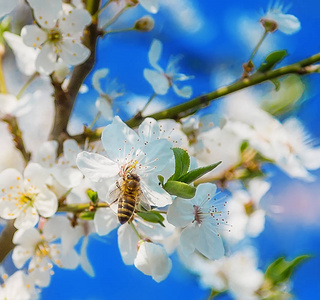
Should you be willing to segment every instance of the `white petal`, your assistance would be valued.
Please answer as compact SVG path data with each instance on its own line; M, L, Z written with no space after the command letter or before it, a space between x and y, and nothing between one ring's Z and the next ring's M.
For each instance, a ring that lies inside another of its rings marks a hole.
M76 161L78 166L81 171L86 177L94 182L98 182L103 180L117 176L120 170L117 164L111 160L99 154L86 152L84 151L79 153Z
M185 98L190 98L192 95L192 87L190 86L184 86L180 89L174 84L172 85L173 89L178 96Z
M190 255L194 252L198 243L199 235L199 227L195 221L194 223L192 223L182 231L180 238L180 244L182 253L188 257Z
M12 254L12 259L15 266L20 269L20 267L21 269L26 262L26 261L32 257L34 253L33 254L33 250L31 247L27 248L23 246L18 245L14 247Z
M154 182L148 181L146 184L143 179L142 181L141 179L141 188L143 193L146 197L152 206L163 207L167 205L172 203L172 199L170 195L163 188L159 186L158 182Z
M248 220L247 229L247 235L251 237L255 237L259 235L264 229L265 223L265 211L261 209L260 209L258 210L257 210L251 214Z
M42 45L48 38L48 34L36 25L27 25L23 27L21 31L21 36L23 41L27 46L32 47L38 47Z
M216 226L210 223L207 223L203 222L198 232L199 235L198 242L196 245L196 247L199 251L200 252L207 257L212 260L215 260L221 258L224 254L224 248L221 237L217 232L216 230Z
M111 160L116 161L121 158L122 159L134 150L141 146L141 140L139 143L139 138L136 132L130 128L117 116L115 116L111 125L107 125L102 134L101 140L108 156Z
M216 191L217 188L215 184L209 183L203 183L198 186L194 198L191 199L192 203L200 207L202 207L215 195Z
M158 12L159 8L159 5L158 0L139 0L139 2L141 5L142 6L148 11L154 14Z
M75 269L79 264L79 257L77 253L73 248L67 255L63 255L61 258L61 265L63 268L70 269Z
M31 181L33 185L45 185L46 183L46 181L49 175L48 170L42 167L40 164L36 163L30 162L27 166L24 171L24 178Z
M293 16L295 15L286 14L278 13L275 19L276 23L277 22L279 30L286 34L292 34L300 30L301 29L301 25L300 22L297 17Z
M101 235L105 235L107 234L117 227L119 224L116 214L109 208L101 208L96 211L94 218L94 223L97 234Z
M131 227L130 224L126 223L126 224L121 225L118 230L118 244L121 255L123 261L126 265L130 265L134 264L134 260L136 256L137 252L137 247L139 240L138 238Z
M159 124L155 119L151 118L147 118L140 124L139 128L138 133L139 131L139 136L143 138L146 143L146 141L149 142L158 139L160 136L160 128Z
M104 68L96 71L93 75L92 80L92 84L94 88L100 95L103 94L104 94L104 92L101 87L100 83L100 79L105 78L109 72L109 69L105 68Z
M82 268L89 276L94 277L95 275L94 270L91 264L88 259L87 253L87 249L89 238L88 236L85 236L82 243L80 257L80 264Z
M145 78L151 85L155 93L160 95L164 95L167 93L170 86L169 82L164 73L160 73L157 71L149 69L144 69L144 73L143 73Z
M11 0L9 1L3 0L1 1L0 2L0 18L12 11L17 5L19 1L20 0Z
M43 235L46 240L51 242L59 238L63 235L63 233L67 231L71 228L70 223L70 221L64 216L55 216L46 221L43 227Z
M101 113L103 117L107 120L112 120L113 116L113 112L112 107L109 101L106 99L102 97L99 97L96 102L96 106L97 108Z
M136 257L134 261L134 266L142 272L147 275L151 275L153 279L157 282L164 280L168 275L172 267L172 263L165 250L162 246L153 243L147 242L143 242L140 246Z
M47 43L45 43L42 47L40 52L37 58L35 63L37 71L42 74L47 75L51 74L55 69L57 60L57 55L54 48L51 44Z
M162 44L159 40L155 39L152 42L148 55L149 61L152 67L153 66L158 71L163 73L163 69L158 65L158 61L161 55L162 51Z
M87 60L87 59L90 55L90 50L82 44L81 43L74 40L68 39L64 39L62 43L60 45L60 50L59 55L63 61L67 64L73 65L77 65L82 63Z
M83 178L83 174L81 173L79 169L62 165L57 165L57 166L51 169L52 174L59 183L63 186L69 189L78 186L81 182Z
M17 64L17 66L21 72L25 74L26 75L31 75L36 72L35 67L35 61L39 51L38 49L34 49L30 47L26 46L21 37L21 36L5 31L3 35L6 41L14 53Z
M194 210L193 205L190 200L180 199L182 198L176 198L171 205L170 205L168 209L167 216L168 222L172 224L177 227L184 227L191 223L194 219Z
M87 10L83 9L72 9L74 10L70 10L67 14L63 14L59 19L59 28L63 33L73 35L76 33L82 33L85 27L85 26L90 24L92 19L91 16Z
M20 229L16 231L13 237L13 243L18 244L23 244L24 246L34 248L39 241L41 237L40 238L40 234L38 230L34 228L29 228L31 229Z
M14 226L19 229L27 229L33 227L38 223L39 217L38 213L34 207L30 206L26 208L25 208L16 219L14 223Z
M71 166L76 166L76 159L77 155L81 152L80 148L76 141L72 139L67 139L69 140L64 141L63 146L63 150L64 156Z
M55 164L57 156L58 142L54 140L50 141L48 141L42 144L38 150L35 154L33 158L33 160L41 165L46 168L50 168L51 167Z
M44 186L42 188L41 186L41 191L36 197L34 201L34 205L41 216L46 217L50 217L54 215L58 208L58 201L56 195Z
M48 0L27 0L34 11L34 15L37 21L41 26L41 27L48 28L52 28L56 25L56 21L59 13L62 9L62 1L60 0L54 0L56 1Z

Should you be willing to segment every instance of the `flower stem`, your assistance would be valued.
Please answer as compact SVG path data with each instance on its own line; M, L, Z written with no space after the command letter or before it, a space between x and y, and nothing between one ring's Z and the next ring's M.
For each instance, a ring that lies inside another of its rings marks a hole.
M124 7L111 18L102 28L102 31L105 31L105 29L115 22L130 6L127 5Z
M157 94L154 92L153 94L149 99L145 105L139 113L142 115L143 113L151 102L156 96Z
M94 125L100 117L101 115L101 111L99 111L94 119L87 129L90 130L91 130Z
M107 2L92 16L95 18L97 18L109 5L110 4L114 1L112 0L111 0Z
M118 33L127 32L135 30L135 28L133 27L129 28L118 29L112 30L106 31L105 30L104 35L109 34Z
M39 76L39 73L37 72L35 72L27 81L23 86L18 93L16 97L18 99L20 99L22 95L30 84Z
M130 225L137 236L139 240L142 240L142 237L140 235L132 222L130 222Z
M60 206L58 209L59 212L80 212L84 211L88 209L92 206L92 203L81 203L77 204L72 204ZM95 205L96 208L106 207L109 207L109 204L104 202L100 202Z
M0 92L4 94L7 94L7 91L5 79L3 69L2 59L5 52L5 49L3 44L0 44Z
M252 61L252 60L260 47L262 43L266 37L268 33L268 32L266 29L263 34L255 48L250 57L248 61Z

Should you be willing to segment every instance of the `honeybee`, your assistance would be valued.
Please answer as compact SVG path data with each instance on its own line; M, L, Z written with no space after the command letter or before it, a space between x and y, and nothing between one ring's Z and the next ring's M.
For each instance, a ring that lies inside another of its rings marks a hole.
M146 210L150 210L151 209L150 205L147 200L143 193L141 188L140 179L138 175L130 172L128 172L116 182L116 187L110 194L110 198L113 204L118 200L118 208L117 213L118 219L121 224L125 224L127 222L132 220L135 212L139 204Z

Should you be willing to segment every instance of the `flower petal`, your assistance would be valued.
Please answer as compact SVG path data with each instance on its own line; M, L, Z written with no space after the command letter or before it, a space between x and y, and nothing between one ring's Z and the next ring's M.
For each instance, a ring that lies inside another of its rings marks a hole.
M150 49L148 53L148 58L151 65L153 67L160 72L163 73L163 69L158 65L158 61L161 55L162 51L162 44L159 40L155 39L152 42Z
M104 92L101 87L100 83L100 79L105 78L108 74L110 69L104 68L96 71L93 75L92 80L92 84L94 88L100 95L103 94L104 94Z
M90 24L92 20L90 13L87 10L83 9L73 9L68 12L68 14L63 14L59 19L59 29L65 34L73 35L76 33L82 33L85 27L85 26Z
M95 229L98 235L106 235L118 226L119 224L116 214L109 208L99 208L96 212L94 217L94 221Z
M194 219L194 210L193 205L190 200L186 200L181 198L175 198L173 202L169 207L168 209L167 216L168 222L172 224L177 227L184 227L191 223Z
M159 5L158 0L139 0L139 2L141 5L142 6L148 11L154 14L158 12L159 8Z
M18 4L19 0L13 0L9 1L0 1L0 18L1 18L5 15L12 11Z
M177 87L178 86L174 84L172 85L173 89L178 96L185 98L190 98L192 95L192 87L190 86L185 86L180 89Z
M165 73L160 73L157 71L149 69L144 69L144 73L143 73L145 78L151 85L155 93L160 95L164 95L167 93L170 86L169 80L168 80L164 74Z
M29 206L22 211L16 219L14 223L14 226L19 229L27 229L33 227L38 223L39 217L37 210L34 207L30 206Z
M37 58L35 63L36 69L39 73L46 75L50 74L55 70L57 58L57 55L54 48L51 44L47 43L45 43L42 47L40 52Z
M87 60L91 53L89 49L79 42L75 40L68 39L64 39L62 43L61 43L59 47L60 49L59 55L63 61L67 64L73 65L77 65L82 63Z
M137 252L137 247L139 240L138 238L131 227L128 223L121 225L118 230L118 244L121 255L123 261L126 265L130 265L134 264L134 262Z
M82 243L80 257L80 264L82 268L89 276L94 277L95 275L94 269L88 259L87 253L87 249L89 238L88 236L85 236Z
M190 255L195 251L198 242L199 236L199 227L195 221L194 223L192 223L182 231L180 238L180 244L182 253L188 257Z
M21 31L21 36L23 41L27 46L36 48L37 47L41 46L48 38L47 33L36 25L27 25L23 27Z
M99 154L82 151L84 152L79 153L76 160L78 166L81 171L86 177L94 182L97 182L117 176L119 172L119 168L117 164L111 160Z

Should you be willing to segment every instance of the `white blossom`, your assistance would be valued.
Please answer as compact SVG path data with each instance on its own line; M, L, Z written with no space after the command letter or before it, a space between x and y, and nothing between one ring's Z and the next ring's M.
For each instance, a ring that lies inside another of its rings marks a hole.
M37 69L40 73L49 74L55 70L58 57L68 65L77 65L85 61L90 56L90 50L83 45L80 38L86 25L90 24L91 20L90 14L85 9L74 9L67 12L62 10L62 2L58 0L56 1L49 1L29 0L30 5L34 10L34 14L38 25L27 25L22 28L21 35L24 42L27 46L41 49L35 63Z
M158 12L159 8L159 4L158 0L139 0L139 2L141 5L142 6L148 11L154 14Z
M218 259L224 255L224 248L221 237L219 232L219 228L228 222L224 217L223 206L221 207L215 203L216 199L212 199L216 192L216 185L209 183L204 183L197 186L196 194L192 199L188 200L177 197L169 207L167 217L169 222L175 226L183 228L180 238L181 251L187 256L192 254L196 250L210 259Z
M68 223L66 219L62 217L56 217L46 221L40 233L36 228L20 229L14 234L13 241L16 245L13 251L12 258L14 263L17 268L22 268L30 258L31 259L28 266L28 271L34 279L36 284L40 286L47 286L49 285L52 273L53 263L61 268L74 269L76 268L79 262L79 257L73 248L66 251L61 244L54 242L58 239L67 240L67 236L70 231L68 231Z
M273 21L276 23L277 27L278 30L286 34L291 34L295 33L300 30L301 26L300 22L297 17L293 16L295 15L286 14L287 9L283 7L283 4L278 3L271 7L269 9L265 15L262 19L262 20Z
M168 256L164 248L161 246L153 243L142 241L139 246L137 255L134 261L135 267L145 274L151 276L157 282L163 281L168 275L171 269L172 265L171 259Z
M173 155L170 142L159 137L160 133L159 125L152 119L147 119L139 126L139 135L131 129L116 116L111 124L104 129L101 140L105 150L106 156L95 153L90 153L85 151L78 154L77 161L77 165L84 175L90 180L96 183L96 187L100 189L99 196L103 199L110 202L109 194L116 186L117 180L124 177L129 171L134 173L139 176L141 189L151 206L152 205L162 207L172 202L169 194L159 186L157 177L168 165Z
M190 98L192 94L192 90L191 86L185 86L181 88L178 87L175 82L178 81L184 81L193 78L180 73L178 73L178 69L176 65L181 57L172 57L165 71L159 66L158 62L160 58L162 51L162 44L158 39L154 39L151 45L148 55L149 61L151 65L155 70L149 69L144 69L144 76L146 80L150 83L155 93L161 95L165 95L168 91L171 86L176 94L184 98Z
M27 300L34 299L32 300L38 299L38 290L35 289L34 282L33 278L32 278L23 272L19 270L7 278L6 278L4 282L0 288L0 300ZM5 277L7 276L2 276Z
M20 0L9 0L11 1L4 0L0 0L0 18L1 18L5 15L9 13L18 5L19 1Z
M25 169L23 175L17 170L9 168L0 173L0 188L1 192L0 213L2 218L7 219L15 219L14 226L17 228L29 228L35 226L39 219L39 214L44 217L51 217L57 210L57 196L47 188L46 183L47 175L44 169L39 164L33 163L29 163Z

